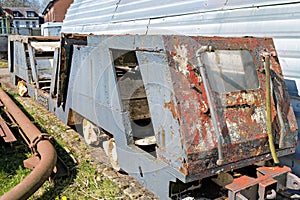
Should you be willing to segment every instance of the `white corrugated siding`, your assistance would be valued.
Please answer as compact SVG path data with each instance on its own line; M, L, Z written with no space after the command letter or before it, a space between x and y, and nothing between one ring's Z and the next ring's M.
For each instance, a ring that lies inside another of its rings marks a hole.
M292 78L297 79L298 88L300 88L300 1L266 0L250 0L248 1L232 0L137 0L75 0L69 9L63 24L62 32L69 33L117 34L176 34L210 36L250 36L273 37L274 41L284 73L287 78Z

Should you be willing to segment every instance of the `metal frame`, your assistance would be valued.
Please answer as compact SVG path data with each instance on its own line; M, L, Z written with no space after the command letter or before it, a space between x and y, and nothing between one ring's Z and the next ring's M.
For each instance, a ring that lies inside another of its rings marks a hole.
M68 123L73 114L79 115L113 136L117 149L117 160L120 168L134 177L160 198L165 199L170 197L169 189L171 182L176 183L180 181L187 183L217 174L217 173L247 166L260 161L271 159L270 150L266 144L267 138L264 110L265 96L264 98L265 86L263 68L261 57L262 52L266 51L271 52L275 51L274 45L271 39L263 38L228 38L208 37L120 35L116 36L95 36L71 34L64 34L60 42L59 57L54 58L55 62L51 82L49 94L45 96L47 108L58 116L64 123ZM197 71L196 51L201 47L206 45L214 47L209 51L220 50L236 50L244 49L250 52L259 81L259 88L254 90L236 91L221 95L214 92L207 94L203 84L203 75ZM145 88L156 144L155 153L144 150L134 143L134 129L128 110L124 109L118 85L112 49L135 53L142 79ZM271 59L272 67L273 85L279 86L274 91L278 98L276 102L283 108L282 119L290 124L286 129L286 133L282 148L277 150L277 156L289 155L295 151L297 132L297 125L291 108L278 61L275 54ZM217 121L222 139L222 149L225 153L223 163L216 163L218 157L217 148L218 142L209 111L211 106L215 106ZM13 67L10 63L13 77L17 76L27 81L29 76L18 69L19 58L14 57ZM273 113L272 117L274 126L277 122L276 106L272 105ZM41 94L42 90L37 87L33 87L33 91L28 94ZM236 129L232 129L236 119L240 119L241 125ZM208 94L213 99L214 105L208 104L207 99ZM24 48L14 45L15 52L24 51ZM279 138L279 132L274 132L275 136ZM242 136L237 138L233 135Z

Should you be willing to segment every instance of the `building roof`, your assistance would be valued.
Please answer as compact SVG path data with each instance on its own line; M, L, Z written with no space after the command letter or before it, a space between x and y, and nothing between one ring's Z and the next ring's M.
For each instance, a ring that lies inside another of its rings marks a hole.
M59 0L52 0L50 1L49 2L46 7L42 13L44 15L52 8L55 3L56 2Z
M13 11L17 11L23 15L20 17L28 18L27 16L27 12L30 11L32 11L36 13L35 19L36 18L40 17L38 15L38 10L36 8L26 7L6 7L3 9L8 10L9 10L13 12Z
M0 6L0 17L4 17L13 18L12 13L6 9L5 9Z

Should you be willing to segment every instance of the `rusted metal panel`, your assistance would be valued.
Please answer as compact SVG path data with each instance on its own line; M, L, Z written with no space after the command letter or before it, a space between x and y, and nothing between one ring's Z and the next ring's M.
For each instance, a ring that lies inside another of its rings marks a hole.
M244 195L242 196L246 199L251 198L252 200L257 199L256 195L257 189L257 185L259 184L259 180L251 177L246 176L242 176L242 177L235 179L234 182L227 186L225 187L228 189L229 189L228 199L231 200L239 199L238 196L239 195ZM243 194L243 192L246 192L246 194Z
M275 51L273 43L271 39L241 38L218 38L167 36L163 37L166 45L169 65L173 69L171 71L173 85L176 98L176 105L175 109L169 109L172 111L176 110L175 118L179 121L183 146L187 154L188 158L186 167L187 175L192 176L200 173L204 176L206 170L212 168L216 167L216 155L217 139L216 135L209 112L203 114L203 106L207 108L208 104L199 73L196 72L197 64L195 60L195 53L201 45L211 45L214 51L220 50L233 51L242 49L248 51L251 55L254 64L252 67L258 79L259 87L250 89L244 88L229 92L214 92L213 97L216 104L217 111L220 121L218 121L223 137L224 164L233 163L252 157L264 154L269 153L269 148L267 144L265 105L265 76L263 72L263 64L260 54L265 50L271 52ZM276 101L284 111L284 121L291 123L291 126L286 127L287 134L286 138L285 148L290 148L296 145L297 136L296 132L297 128L295 118L288 120L290 116L291 107L285 90L275 91L277 97ZM272 58L273 79L278 81L273 83L278 88L284 88L285 86L278 61L276 57ZM278 127L278 117L273 103L272 107L273 113L273 128ZM214 79L209 82L217 82L224 81L224 79ZM275 139L280 137L279 131L275 132ZM238 64L232 63L233 67Z

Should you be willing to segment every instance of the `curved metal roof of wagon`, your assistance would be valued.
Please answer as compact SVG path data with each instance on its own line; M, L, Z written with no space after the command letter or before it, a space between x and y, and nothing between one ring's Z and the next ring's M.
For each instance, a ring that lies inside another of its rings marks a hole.
M104 34L108 35L113 34L165 34L188 35L215 36L246 36L273 37L274 41L284 73L288 77L300 79L300 67L297 66L300 61L300 1L285 0L250 0L246 1L234 0L131 0L74 0L74 2L69 8L63 23L62 32L67 33Z

